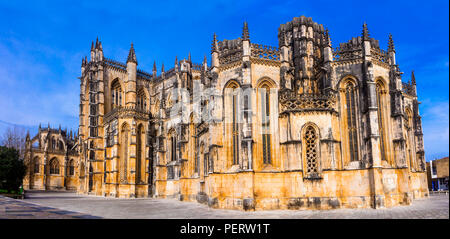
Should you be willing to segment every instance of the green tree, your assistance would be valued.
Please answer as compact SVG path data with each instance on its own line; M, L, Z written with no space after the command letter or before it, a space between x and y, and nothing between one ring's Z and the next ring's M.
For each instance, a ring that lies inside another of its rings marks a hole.
M19 159L19 153L17 149L0 146L0 188L6 189L9 192L14 191L18 192L21 185L26 172L26 167L23 162L23 161Z

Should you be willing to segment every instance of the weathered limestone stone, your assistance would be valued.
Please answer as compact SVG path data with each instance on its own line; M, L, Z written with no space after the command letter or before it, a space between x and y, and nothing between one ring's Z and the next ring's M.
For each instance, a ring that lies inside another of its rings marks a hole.
M400 68L396 65L394 44L391 35L387 51L380 48L378 41L370 37L367 24L363 24L363 34L333 48L329 31L308 17L300 16L278 28L279 47L256 44L250 37L249 25L245 22L241 38L220 41L214 33L211 51L211 67L205 59L200 65L193 62L189 53L188 59L176 60L174 67L158 74L155 63L151 74L138 69L137 56L132 44L125 64L104 57L101 42L92 43L90 61L85 57L82 61L80 83L80 105L78 134L74 135L48 128L39 130L39 134L32 139L28 137L26 158L29 171L24 181L25 188L75 190L80 193L126 198L143 197L174 198L184 201L197 201L215 208L229 208L247 210L274 209L321 209L369 207L377 208L410 203L415 198L428 195L422 132L415 77L408 83L402 83ZM63 148L53 148L52 139L63 142ZM59 163L60 170L55 174L55 163Z

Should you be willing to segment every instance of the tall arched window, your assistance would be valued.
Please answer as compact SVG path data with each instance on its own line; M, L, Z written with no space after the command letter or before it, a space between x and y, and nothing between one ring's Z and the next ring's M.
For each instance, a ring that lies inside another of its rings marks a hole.
M345 91L345 101L347 125L348 139L349 152L351 161L355 161L358 160L358 141L357 136L356 113L356 91L355 87L353 83L349 82L346 86Z
M39 173L40 171L40 161L39 157L36 156L33 161L34 165L34 173Z
M314 178L319 177L319 163L318 140L318 134L314 128L313 126L307 126L307 127L304 132L303 138L304 144L304 153L306 165L306 171L305 176L308 177Z
M263 148L263 163L266 164L271 164L271 145L270 122L270 87L267 83L263 83L259 88L261 103L260 107L261 115L262 140Z
M139 125L138 127L136 141L137 146L136 163L136 181L138 182L142 182L143 180L143 166L145 163L143 162L145 157L143 156L143 152L144 144L143 146L144 140L143 141L144 138L145 132L142 125Z
M226 87L227 92L226 93L227 97L230 97L231 109L231 123L232 123L231 127L232 149L232 157L233 159L232 164L234 165L238 165L239 163L239 110L238 105L239 107L239 101L238 94L239 96L239 91L237 90L239 87L238 83L234 81L231 81Z
M95 160L95 152L92 148L89 152L89 158L91 161Z
M143 89L142 89L138 91L137 98L137 108L141 110L145 110L147 109L146 98L145 93Z
M378 126L380 137L380 149L381 159L383 160L387 160L386 153L385 136L386 136L385 132L384 117L384 108L382 108L387 106L384 103L384 88L381 82L380 82L376 84L376 92L377 102Z
M119 171L120 175L120 179L121 183L123 183L127 182L127 173L128 153L129 135L130 129L127 123L122 126L121 135L120 148L121 152L120 163L119 165L120 169Z
M59 162L57 158L52 158L50 161L50 174L59 174Z
M170 130L169 133L169 144L170 154L167 156L171 157L169 158L169 162L172 162L177 160L177 141L176 137L175 130ZM174 179L175 177L174 165L172 164L171 164L167 166L167 179Z
M175 136L171 136L170 138L171 144L171 161L176 161L177 159L176 153L176 149L177 141Z
M71 159L69 163L69 167L68 174L71 176L75 175L74 174L74 159Z
M52 149L56 149L56 141L55 137L52 137L52 140L51 143L52 141L51 146Z
M118 79L117 79L113 81L111 88L111 93L112 105L111 107L112 109L122 105L122 91L120 83Z
M190 117L190 135L192 136L191 147L191 152L193 153L192 157L194 160L194 173L198 173L199 172L198 155L198 143L196 135L196 129L194 121L194 118L193 113Z

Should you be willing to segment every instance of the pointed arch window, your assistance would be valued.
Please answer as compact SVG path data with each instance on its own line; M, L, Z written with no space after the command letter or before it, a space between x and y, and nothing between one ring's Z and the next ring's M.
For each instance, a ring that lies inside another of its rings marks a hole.
M348 83L345 89L345 96L346 112L347 124L348 140L350 159L352 161L358 160L358 141L357 136L356 113L356 91L355 87L352 83Z
M262 133L263 155L263 163L266 164L271 164L271 145L270 122L270 89L269 85L265 84L264 84L259 88L261 89L260 93L261 99L261 121Z
M57 174L61 173L59 171L59 161L55 158L53 158L50 162L50 174Z
M141 110L145 110L147 109L146 98L145 93L143 89L142 89L138 92L137 99L137 108Z
M233 148L233 165L235 165L239 164L239 134L238 115L238 98L237 94L233 94L232 97L232 128Z
M136 148L137 153L136 158L136 180L138 183L143 181L143 166L144 164L143 159L144 161L143 152L144 145L143 144L145 132L142 125L139 125L137 133L136 143L137 149Z
M71 159L69 163L69 168L68 172L70 176L73 176L74 174L74 159Z
M113 83L111 89L112 106L111 107L112 109L122 105L122 91L121 86L117 78Z
M35 157L34 160L34 173L39 173L40 171L40 165L39 161L40 161L39 157Z
M194 163L194 173L198 173L199 171L199 165L198 160L199 162L198 142L196 134L196 129L193 115L191 115L190 120L190 134L193 138L193 143L192 141L191 148L193 153Z
M55 137L52 137L51 146L52 149L56 149L56 142Z
M376 94L377 104L378 126L380 137L380 149L381 159L383 160L387 160L386 155L385 135L384 115L384 109L385 105L383 101L384 89L381 83L377 83L376 86Z
M232 159L232 164L235 165L239 165L239 138L240 140L239 125L239 90L238 92L239 87L238 83L234 81L231 81L226 87L226 94L228 98L229 96L229 104L231 103L231 125Z
M120 181L123 183L127 182L127 174L128 154L129 134L130 130L129 126L125 123L122 127L121 134L120 148L121 152L120 164L119 165L120 169L119 171L120 177Z

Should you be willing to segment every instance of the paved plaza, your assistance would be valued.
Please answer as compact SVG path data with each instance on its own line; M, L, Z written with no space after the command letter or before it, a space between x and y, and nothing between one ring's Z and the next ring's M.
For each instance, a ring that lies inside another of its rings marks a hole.
M212 209L205 205L193 202L183 202L173 199L122 199L80 195L68 192L51 192L34 191L26 193L26 200L16 200L0 196L0 218L176 218L180 219L205 218L222 218L239 219L245 218L284 219L357 219L361 218L368 219L431 219L436 218L449 219L449 196L445 194L432 195L427 198L413 200L413 205L381 209L346 209L324 210L279 210L247 212L234 210Z

